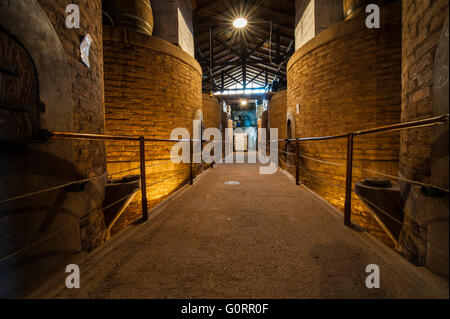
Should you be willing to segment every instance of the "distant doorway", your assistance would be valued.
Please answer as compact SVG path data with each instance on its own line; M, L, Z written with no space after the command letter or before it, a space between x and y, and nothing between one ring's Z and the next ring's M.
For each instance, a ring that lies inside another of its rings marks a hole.
M296 143L293 141L289 141L285 143L284 154L284 159L287 164L291 165L295 165L295 149ZM286 132L286 139L292 139L296 138L295 122L295 118L290 110L289 109L287 113Z

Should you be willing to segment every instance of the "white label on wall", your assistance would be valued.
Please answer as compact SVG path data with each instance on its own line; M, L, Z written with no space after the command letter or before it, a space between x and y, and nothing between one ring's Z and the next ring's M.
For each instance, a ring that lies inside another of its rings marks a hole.
M91 36L88 33L84 38L80 45L81 57L82 62L89 68L90 68L89 55L91 45L93 41Z

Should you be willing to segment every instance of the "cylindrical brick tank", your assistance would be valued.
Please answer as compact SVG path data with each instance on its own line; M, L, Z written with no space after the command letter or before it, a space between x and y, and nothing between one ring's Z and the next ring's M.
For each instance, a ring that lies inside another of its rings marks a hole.
M287 105L287 90L282 91L273 93L273 94L269 102L268 111L268 121L270 128L274 128L278 129L278 139L295 138L295 119L292 110L288 110ZM278 148L279 166L284 169L289 171L291 174L295 174L295 168L291 167L295 164L295 157L288 153L295 153L295 143L291 142L278 142Z
M343 0L343 11L344 19L346 20L351 19L364 13L366 8L369 4L376 4L380 6L382 6L394 1L399 1L397 0Z
M104 22L115 26L122 27L147 34L152 36L153 30L153 14L150 0L103 0L103 14L106 19Z
M403 0L403 14L402 61L404 71L402 75L403 88L402 93L402 121L406 122L448 114L449 110L448 94L448 25L449 3L445 0L433 1ZM449 261L448 231L449 195L431 188L406 183L401 184L405 215L403 228L400 237L400 251L416 265L424 265L441 275L448 277ZM412 130L401 132L400 175L406 178L442 187L448 189L449 185L448 165L448 125Z
M211 95L207 93L202 93L202 103L204 126L205 129L210 128L220 128L221 122L221 106L217 97Z
M364 22L365 15L339 23L324 31L295 52L288 64L288 108L299 111L295 116L296 137L314 137L336 135L400 122L401 108L401 7L399 2L382 7L383 24L381 29L367 29ZM300 142L300 151L302 155L324 161L335 162L341 165L330 165L303 157L300 160L301 181L342 211L344 206L345 185L346 139ZM398 171L399 133L386 133L355 138L354 150L354 164L364 168L380 171L388 174L397 175ZM353 193L352 221L365 227L378 236L387 244L393 244L358 199ZM355 168L353 174L353 184L361 179L373 175Z
M192 137L193 118L202 117L201 67L195 59L181 49L159 38L120 27L103 26L105 89L106 130L108 134L133 135L164 139L170 138L171 131L176 128L187 128ZM170 150L174 143L154 142L146 144L148 196L150 208L184 184L189 177L189 164L174 164L170 160ZM107 166L109 174L139 167L139 144L109 141L107 145ZM114 232L140 217L141 211L141 198L139 194L111 231ZM124 174L139 174L139 169Z
M268 121L269 123L268 116L268 110L264 110L266 111L263 111L261 117L259 121L260 128L265 128L267 131L269 128L269 126Z
M64 272L65 268L80 251L89 251L97 247L105 240L106 232L102 209L106 181L105 146L103 141L79 141L51 139L42 143L0 143L0 200L32 193L33 195L0 203L0 260L0 298L18 298L26 296L57 272ZM1 50L0 54L2 62L8 49L2 40L9 38L8 43L17 43L9 49L16 50L20 47L27 52L38 82L38 99L46 108L40 108L40 129L48 130L100 134L104 133L102 27L101 0L73 0L69 3L78 5L82 14L79 28L67 29L65 22L67 1L41 0L0 0ZM83 39L88 33L93 40L89 50L89 67L81 61L80 46ZM20 87L17 91L26 94L32 87ZM16 63L21 72L25 69L26 63ZM86 181L65 187L60 186L81 180ZM15 95L10 89L6 94Z
M287 119L286 121L287 113L287 92L286 90L279 92L273 93L270 99L268 107L268 121L271 128L278 128L278 138L281 139L287 138L286 133L286 127Z
M224 133L226 128L228 128L228 113L227 113L222 110L221 113L221 123L222 135L224 139Z

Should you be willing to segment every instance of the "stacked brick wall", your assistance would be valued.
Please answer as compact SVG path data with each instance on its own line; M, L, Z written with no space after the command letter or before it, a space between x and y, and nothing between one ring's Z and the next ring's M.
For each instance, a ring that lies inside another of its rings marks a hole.
M402 61L403 65L402 82L402 118L404 122L427 118L434 116L432 103L433 85L433 69L436 49L445 21L448 16L448 1L442 0L432 1L408 0L403 2L403 37ZM426 197L420 192L420 186L410 186L404 190L406 204L405 209L405 225L402 231L401 241L402 251L410 260L422 265L427 263L427 251L433 243L429 242L432 235L429 226L433 223L432 219L439 220L436 215L440 209L434 205L437 199ZM437 183L432 177L432 162L433 128L425 128L420 130L404 131L401 135L400 166L400 173L407 178L433 184ZM447 217L447 234L446 271L448 276L448 195L446 211L443 215ZM441 244L446 241L434 239Z
M102 5L101 0L88 1L76 0L63 0L59 1L43 0L37 0L49 18L64 48L70 72L72 88L73 131L79 133L89 133L100 134L104 133L104 102L103 69L102 26ZM101 176L106 172L105 155L105 143L101 141L74 141L74 157L73 162L77 170L75 179L82 179ZM105 240L106 234L101 203L103 199L103 192L91 194L92 203L86 206L86 215L81 217L80 225L81 245L82 249L89 251L98 246ZM80 28L66 28L66 6L70 4L78 4L80 11ZM80 45L83 37L88 34L91 36L93 41L90 47L89 56L90 68L85 66L81 59Z
M222 110L220 111L221 117L221 122L222 132L222 136L224 136L225 129L228 128L228 114Z
M260 121L261 128L265 128L268 129L269 127L269 123L268 125L269 120L268 115L268 110L264 111L263 110Z
M211 98L210 94L202 93L202 104L203 116L204 128L220 128L221 120L221 106L217 98L213 96Z
M403 56L404 70L402 76L403 87L402 94L402 121L411 121L433 116L432 102L431 98L433 82L433 65L436 47L446 18L448 14L448 1L404 1L404 7L403 18L404 22L403 31ZM421 178L425 181L430 181L431 169L430 159L431 155L431 129L425 129L412 134L402 133L401 166L402 173L409 177Z
M76 0L63 0L59 1L47 0L37 0L45 11L59 36L66 53L67 60L69 65L72 79L73 105L73 131L81 133L104 133L103 61L102 38L102 7L101 0L88 1ZM100 175L105 172L105 149L104 142L91 142L77 141L75 145L75 161L80 177L85 178ZM80 9L80 28L67 29L65 22L67 15L66 6L70 4L77 4ZM87 68L81 60L80 46L82 38L89 33L93 40L89 58L91 67Z
M280 92L274 93L269 102L268 110L269 122L270 128L278 128L278 138L280 139L287 138L286 134L287 108L287 91L282 91Z
M266 110L261 113L261 117L258 120L258 128L266 129L266 143L269 143L267 142L269 135L268 137L269 131L269 119L268 110ZM266 148L268 152L268 145L270 144L266 144L267 146ZM258 135L258 142L260 137Z
M280 92L274 93L269 102L268 111L268 120L270 128L278 128L278 139L284 139L288 137L287 134L287 91L285 90ZM293 144L284 142L279 142L278 144L279 166L282 168L287 170L292 173L295 173L295 169L293 169L291 165L294 163L295 159L289 154L283 153L283 152L291 153Z
M145 136L149 138L168 139L174 128L187 128L192 136L192 122L197 111L202 109L201 76L201 68L195 60L179 48L163 40L123 29L104 26L105 105L106 111L106 130L108 134ZM189 164L176 164L170 161L170 150L174 143L162 142L149 142L146 147L148 197L150 208L184 184L189 177ZM107 164L109 174L139 167L139 145L135 142L107 142ZM113 232L128 224L139 217L141 213L141 198L139 193L113 229ZM139 169L122 174L139 174Z
M306 44L293 55L288 64L288 108L295 109L298 103L300 112L296 116L296 133L298 137L325 136L345 133L399 122L401 106L401 8L399 2L382 8L383 24L380 29L366 29L364 16L342 22L328 29ZM300 162L301 181L342 211L344 206L345 182L346 140L311 141L300 143L300 154L324 161L336 162L342 166L329 165L301 157ZM398 170L399 135L395 132L355 138L354 161L356 165L390 174L396 175ZM379 237L387 244L393 245L362 203L353 194L352 221L361 225ZM353 176L353 183L374 174L355 169Z
M403 85L402 96L402 121L411 121L433 116L431 96L432 92L433 78L432 71L436 47L448 12L448 1L403 1L404 5L403 18L404 22L403 31L403 60L404 64L402 78ZM402 173L409 177L422 178L429 182L431 165L430 161L431 153L431 129L425 129L412 134L405 132L402 136L401 163Z
M207 93L202 93L202 101L203 121L204 129L211 128L216 128L220 130L222 119L222 114L221 105L216 97L211 95ZM221 131L222 135L223 137L223 133ZM219 145L215 145L216 147Z
M9 217L1 221L2 234L0 276L0 297L23 297L41 284L57 271L65 272L65 267L80 250L89 251L98 246L106 239L106 230L102 208L106 178L105 142L72 141L51 139L44 143L5 146L6 154L0 154L0 161L3 168L0 189L7 187L9 196L27 194L89 177L94 179L74 187L61 187L35 195L8 202L0 207L1 212L10 211ZM45 129L89 133L104 133L103 82L102 23L101 0L84 1L78 0L27 0L23 1L1 1L1 15L0 24L15 36L29 52L34 61L39 81L39 96L45 107L45 111L41 112L41 128ZM68 29L65 24L67 15L66 6L70 4L79 5L81 15L80 28ZM90 69L84 65L80 56L80 45L83 37L88 34L93 38L90 53ZM8 165L3 164L6 158Z

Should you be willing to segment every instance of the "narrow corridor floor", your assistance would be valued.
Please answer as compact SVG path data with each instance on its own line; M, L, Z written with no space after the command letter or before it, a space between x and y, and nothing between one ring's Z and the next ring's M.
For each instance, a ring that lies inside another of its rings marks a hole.
M103 256L81 265L81 288L61 291L56 297L61 298L434 298L447 297L409 264L387 248L371 241L367 236L342 225L342 217L320 199L303 186L297 186L280 172L272 175L259 175L259 164L220 164L206 172L200 181L169 202L163 210ZM365 282L368 275L365 271L368 264L377 264L380 269L381 285L380 289L367 289Z

